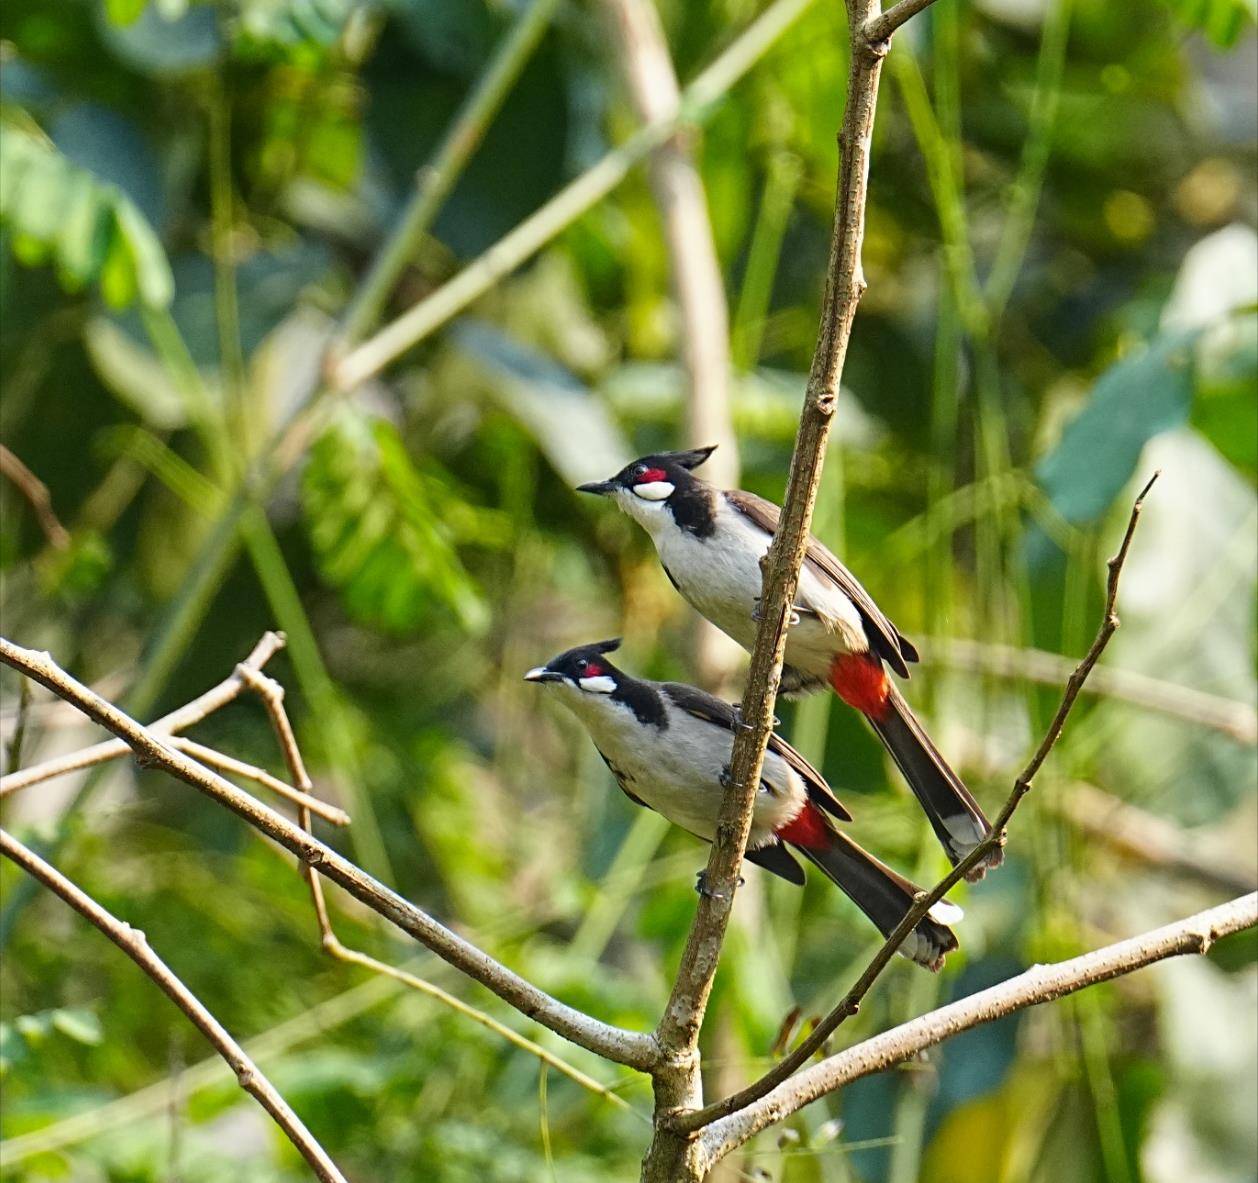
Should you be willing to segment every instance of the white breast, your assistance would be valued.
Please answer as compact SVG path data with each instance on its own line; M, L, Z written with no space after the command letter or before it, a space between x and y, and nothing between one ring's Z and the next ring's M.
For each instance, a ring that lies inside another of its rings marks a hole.
M629 707L609 699L584 695L568 701L588 729L598 749L615 768L632 793L669 820L701 838L712 840L724 790L719 780L731 757L733 734L680 710L665 696L667 728L640 724ZM762 778L772 789L758 792L750 845L760 845L798 813L805 799L805 789L797 774L777 756L768 752Z
M684 598L705 617L750 652L758 626L754 615L763 582L759 562L770 546L771 537L721 498L717 499L716 532L704 540L674 525L650 530L660 558ZM807 610L789 632L785 663L824 679L836 654L867 648L863 625L855 605L838 589L805 567L801 574L796 603Z

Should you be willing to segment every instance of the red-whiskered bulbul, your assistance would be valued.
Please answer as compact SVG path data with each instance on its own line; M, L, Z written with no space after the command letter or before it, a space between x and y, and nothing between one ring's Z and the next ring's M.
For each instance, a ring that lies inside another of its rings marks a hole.
M699 838L712 841L725 788L738 714L735 707L693 686L633 679L612 665L605 655L620 646L617 639L570 649L524 675L526 680L551 685L583 724L621 789L635 803L653 809ZM888 936L909 909L918 888L840 833L830 818L851 819L822 776L781 737L773 733L766 751L746 855L748 860L793 883L803 885L804 873L786 847L793 847L818 867ZM899 951L921 965L937 971L958 941L947 925L961 917L960 908L941 900L921 922Z
M910 784L947 855L955 866L988 833L988 822L972 795L946 762L887 674L885 664L906 679L918 654L835 555L810 536L789 631L781 685L784 693L806 693L830 686L847 703L864 714ZM762 581L760 561L769 548L780 518L779 507L749 492L719 490L692 474L715 450L707 447L691 451L654 454L634 461L609 480L581 485L579 491L610 497L649 533L668 579L694 608L748 651L754 646ZM1004 860L999 846L966 876L973 882Z

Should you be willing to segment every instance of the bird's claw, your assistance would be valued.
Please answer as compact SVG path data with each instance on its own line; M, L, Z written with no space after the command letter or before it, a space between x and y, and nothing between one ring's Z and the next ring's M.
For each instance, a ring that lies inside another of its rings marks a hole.
M717 899L724 898L722 893L710 890L707 885L707 876L706 869L702 869L696 873L696 880L695 889L698 894L704 898ZM745 881L742 877L739 877L738 882L739 887L743 886Z
M724 765L718 778L719 783L724 790L729 790L734 787L734 782L731 773L730 765Z
M751 614L751 620L757 624L762 620L761 601L761 597L756 597L754 603L755 605ZM800 613L793 609L789 614L788 619L788 623L789 627L795 627L799 625L801 620Z

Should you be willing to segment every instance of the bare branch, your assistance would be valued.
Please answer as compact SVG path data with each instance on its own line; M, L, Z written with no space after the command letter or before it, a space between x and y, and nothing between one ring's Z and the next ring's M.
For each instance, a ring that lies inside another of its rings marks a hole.
M0 471L18 490L30 505L39 526L50 545L59 550L66 550L70 544L70 535L55 514L47 486L9 449L0 443Z
M170 739L171 746L201 763L222 772L249 780L294 803L336 826L350 825L350 817L346 812L308 793L300 791L264 770L181 736L175 736Z
M930 6L935 0L901 0L884 12L870 17L864 24L864 35L868 41L875 44L888 41L894 32L908 20Z
M1015 782L1014 788L985 838L929 891L921 894L844 997L812 1030L807 1038L762 1077L734 1095L692 1113L681 1115L675 1123L678 1129L692 1131L765 1097L810 1060L840 1025L859 1010L861 1002L908 935L935 904L995 847L1004 843L1006 826L1031 786L1034 777L1057 742L1081 688L1119 624L1116 607L1120 576L1143 506L1145 496L1157 478L1156 472L1135 499L1118 552L1108 562L1109 575L1104 615L1094 641L1069 678L1062 700L1035 754Z
M229 677L194 700L149 725L148 730L156 735L170 735L186 729L234 700L246 686L240 672L242 668L260 670L285 644L284 634L268 631ZM30 786L124 756L131 750L122 739L113 739L0 778L0 799Z
M346 1183L346 1179L299 1118L236 1041L150 947L143 933L117 918L57 870L8 833L0 829L0 852L87 919L130 957L186 1015L232 1068L242 1088L255 1097L310 1165L317 1177L325 1183Z
M750 1106L709 1126L699 1137L708 1163L714 1162L768 1126L787 1117L800 1108L854 1080L883 1070L963 1031L1132 972L1166 958L1190 954L1202 955L1220 938L1258 925L1258 895L1250 894L1169 925L1060 963L1036 966L1006 982L940 1008L862 1042L811 1067Z
M676 1127L698 1094L697 1044L739 878L766 746L773 726L790 613L798 583L853 320L865 286L861 265L870 153L879 79L887 44L865 36L865 22L877 14L878 0L846 0L850 46L847 100L839 135L840 157L833 230L819 330L794 449L781 520L763 567L761 614L741 709L742 725L733 742L729 790L724 796L705 876L709 889L700 900L672 993L656 1033L667 1068L656 1073L658 1130L642 1167L645 1181L700 1177L696 1144Z
M360 901L530 1018L582 1047L615 1062L648 1072L658 1060L657 1044L651 1036L605 1024L553 998L447 928L308 833L211 770L171 747L161 735L153 733L61 670L49 655L26 650L0 637L0 660L36 680L127 742L141 764L164 769L224 805L336 883Z

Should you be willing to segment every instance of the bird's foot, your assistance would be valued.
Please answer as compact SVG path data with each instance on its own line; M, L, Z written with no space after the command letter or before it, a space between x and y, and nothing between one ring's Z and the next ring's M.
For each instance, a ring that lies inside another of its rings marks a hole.
M758 624L762 619L761 601L761 597L756 597L751 615L752 621ZM788 617L788 623L789 627L795 627L799 625L801 617L799 611L792 609Z
M717 892L708 888L706 869L701 869L696 875L695 891L701 896L707 898L716 899L723 898L722 893ZM745 881L741 876L738 880L738 887L743 886Z

